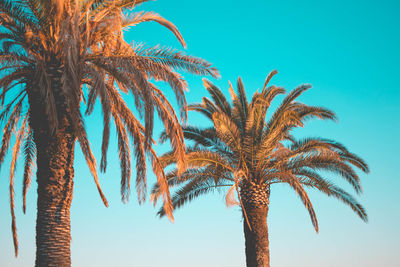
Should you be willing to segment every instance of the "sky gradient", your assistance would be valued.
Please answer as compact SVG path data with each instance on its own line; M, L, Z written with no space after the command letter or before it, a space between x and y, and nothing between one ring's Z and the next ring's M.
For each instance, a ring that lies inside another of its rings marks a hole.
M400 249L400 193L399 155L400 145L400 51L400 1L302 1L290 0L211 1L160 0L142 5L139 10L155 11L174 23L180 30L188 45L186 53L201 57L211 62L221 71L222 79L212 81L228 96L228 80L235 84L238 76L242 76L248 97L261 87L267 74L275 68L280 72L270 82L290 90L304 82L314 86L299 99L306 104L324 106L334 111L339 118L339 122L314 121L295 132L296 136L319 136L336 140L346 145L348 149L365 159L372 171L368 175L360 173L364 194L356 197L368 212L369 222L365 223L347 206L318 192L309 192L319 220L320 233L316 234L305 209L294 191L283 185L272 186L268 219L270 238L271 265L275 267L292 266L392 267L399 266L398 253ZM106 173L101 175L101 184L110 204L109 208L104 207L78 146L75 157L75 187L71 211L72 231L72 266L201 267L245 266L243 224L239 207L227 209L222 195L209 195L198 199L175 212L175 223L156 217L156 209L149 203L139 206L133 189L129 203L123 204L120 199L120 171L116 146L117 138L112 134L109 151L109 165ZM0 173L0 266L33 266L35 255L36 185L34 180L28 194L26 215L22 214L22 168L18 169L15 181L16 211L19 242L19 257L14 259L8 193L9 156L4 163ZM151 45L160 44L181 49L171 33L155 23L146 23L126 31L126 39ZM102 117L99 106L86 122L88 134L96 157L100 159ZM189 103L198 102L207 95L199 76L185 75L191 88L186 97ZM189 114L189 124L207 125L205 119L195 114ZM352 189L337 177L329 176L335 181L353 194ZM156 151L160 153L167 151L169 146L158 145ZM162 128L158 120L155 126L155 134L157 138ZM174 104L172 91L165 86L166 93ZM149 185L153 184L154 176L149 172Z

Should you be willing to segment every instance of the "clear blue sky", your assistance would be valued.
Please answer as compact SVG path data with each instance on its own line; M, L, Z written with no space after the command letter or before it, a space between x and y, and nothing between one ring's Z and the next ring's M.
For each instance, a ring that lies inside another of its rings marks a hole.
M265 77L273 68L279 70L272 83L291 89L302 83L311 83L314 87L300 98L304 103L329 107L340 117L338 123L316 121L299 131L298 135L321 136L337 140L362 157L370 164L370 175L361 174L365 194L356 197L368 211L369 221L366 225L346 206L317 192L310 193L320 224L320 234L315 233L308 217L307 212L293 191L284 186L272 187L271 207L268 219L270 234L271 261L273 267L288 266L372 266L398 267L398 252L400 248L400 193L399 155L400 145L400 51L400 5L398 1L343 1L250 0L246 1L207 0L201 1L159 0L143 5L142 9L156 11L176 24L181 31L188 45L187 53L205 58L216 65L223 78L214 82L228 94L228 80L235 82L239 74L243 79L249 95L261 87ZM225 209L223 195L208 195L175 212L175 224L155 217L156 211L149 203L139 207L133 191L129 204L121 204L119 191L120 177L115 135L109 152L110 164L106 174L101 175L101 183L110 203L110 208L103 207L94 184L80 152L76 152L74 199L72 205L72 266L109 266L184 267L188 266L237 267L244 266L244 243L241 215L238 208ZM16 181L17 222L21 254L15 260L13 253L8 194L8 158L0 172L0 266L32 266L34 261L36 210L36 187L34 182L28 196L28 210L26 216L22 214L21 186L22 176L20 168ZM154 22L131 29L126 35L128 39L153 44L162 44L179 48L179 44L170 33ZM87 120L88 130L96 155L100 158L101 115L99 111ZM199 77L185 75L189 82L188 102L198 102L206 93ZM189 116L189 122L193 124L204 123L200 116ZM159 147L156 151L165 152L168 147ZM157 135L161 128L159 123L156 128ZM155 180L151 175L149 185Z

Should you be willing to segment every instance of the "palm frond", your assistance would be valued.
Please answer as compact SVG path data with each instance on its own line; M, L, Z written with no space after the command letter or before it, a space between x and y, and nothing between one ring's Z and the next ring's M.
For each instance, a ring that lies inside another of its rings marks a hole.
M185 150L184 137L182 129L179 124L178 120L172 107L162 92L153 85L153 96L156 104L156 108L159 115L164 124L165 132L169 137L176 161L180 174L184 172L185 168Z
M159 191L163 198L163 204L164 202L163 208L164 214L168 216L169 220L173 222L174 221L173 212L173 208L174 208L170 193L168 184L166 176L164 171L163 166L159 160L155 152L152 148L150 148L149 155L150 159L152 163L152 168L157 178L157 182L159 189Z
M318 223L315 212L312 205L307 193L304 189L303 187L296 177L289 173L278 173L276 177L283 182L284 182L290 185L295 191L302 201L304 205L307 209L309 213L311 221L317 233L318 231Z
M5 156L5 155L8 150L11 138L11 135L15 128L17 123L20 118L22 109L22 98L14 107L13 111L10 115L7 123L3 129L2 145L0 149L0 168Z
M237 81L238 98L238 102L237 105L240 106L241 111L240 115L242 123L243 127L244 126L247 119L248 113L248 103L246 94L244 86L241 78L239 77Z
M219 88L217 87L208 80L204 78L203 79L203 84L211 96L216 106L224 113L228 116L231 116L231 109L230 105L227 101L227 100Z
M229 146L232 151L240 158L241 157L242 149L241 145L242 141L241 135L239 130L236 125L227 114L217 112L213 114L213 120L216 131L218 138L228 146Z
M98 180L98 177L96 169L96 161L91 150L87 137L86 130L85 132L83 120L81 120L79 132L78 130L77 134L78 142L79 142L81 149L82 152L88 165L90 171L93 177L99 193L102 200L105 206L108 207L108 202L102 190Z
M177 70L182 70L191 73L199 75L206 76L210 75L214 78L219 78L220 76L219 71L214 67L212 67L212 64L200 58L186 55L174 49L163 47L158 46L152 47L147 47L142 45L138 45L135 49L136 56L141 56L153 61L159 63Z
M22 190L23 198L23 211L25 214L26 210L26 202L27 192L31 183L32 170L36 156L36 148L35 144L33 140L33 131L32 133L30 126L25 141L24 147L25 161L23 179L23 192Z
M121 171L121 190L122 200L125 201L129 199L130 190L131 168L130 170L131 163L131 159L129 145L130 144L126 130L117 114L113 112L113 116L116 127L118 139L118 147L120 163ZM138 192L139 200L142 200L141 193L142 195L142 191L138 187ZM136 184L139 185L141 184Z
M263 93L267 87L268 83L269 83L273 76L274 76L279 72L276 70L274 70L272 71L268 74L264 83L264 85L262 91Z
M227 159L223 157L218 153L214 153L210 151L206 150L202 150L198 149L197 151L188 153L186 157L187 165L187 166L191 168L208 166L209 165L219 166L223 168L232 172L234 172L235 169Z
M215 191L217 187L211 184L205 183L199 183L195 180L192 180L177 191L175 193L172 199L172 204L174 209L176 209L196 198L202 195ZM167 214L167 211L163 208L159 210L158 215L161 217Z
M22 140L24 139L25 129L25 128L27 124L27 120L28 116L25 116L24 120L22 123L21 127L16 134L16 140L13 148L12 159L10 167L10 175L9 192L10 204L10 208L12 219L12 228L14 246L15 256L16 258L18 254L18 244L15 213L14 194L14 179L16 167L17 159L20 151L21 145Z
M153 12L147 12L141 11L143 12L133 13L131 14L126 18L122 21L122 27L125 28L132 26L134 26L143 22L152 21L156 22L165 27L173 33L184 48L186 48L186 44L182 36L175 25L162 17L158 14Z
M302 176L300 177L305 177L308 179L300 181L304 185L313 188L315 188L329 196L332 196L340 200L350 207L361 219L367 222L368 220L367 214L364 208L349 194L343 190L322 178L319 174L311 170L303 169L298 170L294 170L294 174Z

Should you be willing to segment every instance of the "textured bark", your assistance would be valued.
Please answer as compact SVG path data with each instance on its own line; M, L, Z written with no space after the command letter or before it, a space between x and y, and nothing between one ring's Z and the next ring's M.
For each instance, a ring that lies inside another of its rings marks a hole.
M70 242L71 238L70 231L70 210L73 193L73 178L74 174L73 163L75 136L60 130L54 137L48 139L48 141L42 140L37 143L37 177L38 189L37 212L36 237L36 266L71 266L70 247Z
M48 65L48 76L50 81L56 109L56 116L58 123L56 129L50 125L52 121L46 109L46 97L39 85L33 86L28 93L28 97L30 109L30 125L33 131L33 136L37 151L37 178L38 188L36 236L36 259L35 266L41 267L48 266L60 266L62 267L71 266L70 247L71 236L70 233L70 210L73 193L73 182L74 172L73 165L76 137L71 125L70 113L67 107L65 97L62 92L62 85L61 81L62 67L56 62ZM32 80L33 85L37 84L37 81Z
M242 185L240 194L242 199L245 212L243 212L244 220L243 219L244 227L246 262L246 267L270 267L268 231L267 220L269 200L269 187L264 185L262 186L251 183L247 183Z

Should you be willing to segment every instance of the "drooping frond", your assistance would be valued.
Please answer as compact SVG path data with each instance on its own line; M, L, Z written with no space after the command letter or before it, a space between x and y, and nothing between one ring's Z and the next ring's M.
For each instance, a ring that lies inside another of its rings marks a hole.
M26 202L27 192L31 183L32 169L34 165L34 162L36 158L36 148L35 144L33 140L33 135L32 131L29 126L29 128L25 142L24 147L25 161L23 179L23 192L22 190L23 198L23 211L25 214L26 210Z
M15 256L16 258L18 254L18 244L15 213L14 194L14 179L18 155L20 151L22 141L24 138L25 133L25 129L27 125L27 120L28 116L25 116L25 117L20 128L16 134L16 140L13 148L12 159L10 167L10 178L9 189L10 207L12 219L12 228L14 246Z
M172 212L174 207L173 206L173 202L171 199L167 178L164 171L163 166L157 156L155 152L152 148L150 148L149 155L150 159L152 163L152 168L157 178L157 182L159 189L159 191L163 198L163 210L168 217L170 221L174 221L173 213Z
M200 183L196 180L192 180L181 188L176 191L172 199L172 204L174 209L176 209L196 198L201 195L215 191L217 188L217 186L210 184L206 182ZM158 212L159 217L160 216L164 216L166 214L165 207Z
M113 115L118 137L118 146L120 162L121 172L121 190L122 200L124 201L129 199L130 187L131 171L130 166L131 168L131 161L130 150L129 146L130 144L127 132L120 119L117 113L116 115L113 111ZM138 188L139 201L141 199L142 191ZM137 186L141 186L138 183Z
M144 132L144 128L128 108L118 92L112 88L108 87L108 92L110 99L112 103L111 108L112 112L117 120L119 116L123 124L130 136L133 140L136 162L136 183L138 194L138 200L144 199L143 185L145 181L146 177L146 172L145 149L144 143L145 141ZM129 194L129 188L130 187L123 189L128 191L125 193ZM129 179L125 174L124 179ZM122 185L128 184L125 181ZM121 122L116 122L119 124Z
M229 176L229 172L225 172L224 169L219 168L214 166L207 166L209 167L201 168L187 169L182 175L178 175L176 168L167 173L168 186L173 187L180 186L190 181L195 180L199 183L206 182L211 184L213 180L213 186L218 187L216 188L230 186L233 182L233 178ZM155 206L161 194L159 185L155 184L152 189L151 198L152 202L153 202Z
M179 41L184 48L186 48L186 44L182 36L174 24L165 19L158 14L153 12L147 12L141 11L143 12L133 13L131 14L122 20L122 27L125 28L132 26L135 26L143 22L152 21L156 22L165 27L173 33Z
M338 187L327 181L317 173L315 171L304 169L294 170L293 173L301 177L301 183L305 186L317 189L322 192L329 196L332 196L340 200L351 208L355 212L357 213L362 220L367 221L368 219L365 209L349 194L342 189Z
M286 172L287 173L277 173L276 176L281 181L290 185L300 198L307 209L309 213L311 221L316 231L317 233L319 229L318 227L318 223L315 212L312 205L307 193L300 182L295 176L290 173Z
M349 165L344 162L338 157L334 155L330 155L323 153L313 155L312 154L294 158L289 164L289 168L294 169L305 167L309 167L315 170L322 170L330 172L337 174L342 177L348 182L349 182L357 193L361 193L362 189L359 177L350 165Z
M105 196L102 191L101 187L99 183L98 178L96 167L96 161L94 156L91 150L87 136L86 131L84 127L83 121L81 121L80 128L78 132L77 133L78 141L80 145L83 154L88 165L90 171L93 177L99 193L102 200L105 206L108 207L108 202Z
M184 137L182 129L179 124L179 122L174 112L173 108L167 100L162 91L153 86L153 96L155 100L156 106L157 111L162 121L163 121L166 135L169 137L176 161L180 175L184 171L185 167L185 152Z
M0 168L5 156L5 155L8 150L11 138L12 133L14 130L20 118L22 109L22 103L23 99L21 99L14 107L14 108L11 114L9 115L7 123L3 129L2 145L0 149Z

